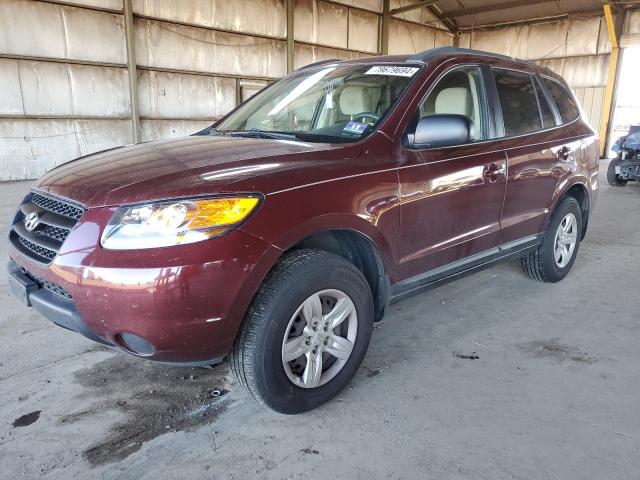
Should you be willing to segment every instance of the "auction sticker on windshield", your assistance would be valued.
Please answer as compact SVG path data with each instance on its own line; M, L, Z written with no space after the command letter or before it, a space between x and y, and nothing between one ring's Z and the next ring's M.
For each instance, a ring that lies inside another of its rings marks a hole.
M369 125L365 123L356 122L354 121L349 121L343 130L345 132L359 135L363 133Z
M387 66L374 66L369 69L366 73L368 75L382 75L393 76L412 77L419 69L418 67L414 67L398 66L389 65Z

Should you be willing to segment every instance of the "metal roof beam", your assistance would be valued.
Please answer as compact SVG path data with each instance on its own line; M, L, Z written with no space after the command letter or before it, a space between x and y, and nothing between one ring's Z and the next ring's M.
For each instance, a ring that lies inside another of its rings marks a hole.
M456 34L459 30L456 23L453 19L444 18L441 10L435 6L440 0L422 0L415 3L394 9L389 10L389 15L396 15L421 8L427 8L438 20L442 22L450 33Z
M432 6L441 0L423 0L412 4L397 8L390 10L389 14L394 15L406 12L420 8Z
M432 5L428 7L429 11L445 25L445 26L452 34L457 35L460 30L455 20L451 19L444 18L444 17L441 11L438 7Z
M473 8L465 8L448 12L444 12L443 19L454 19L458 17L492 12L521 7L528 7L540 4L551 3L555 3L557 0L536 0L532 1L526 0L515 0L511 1L505 2L499 4Z
M467 32L479 29L495 29L512 26L527 25L552 22L566 19L572 16L602 16L602 10L581 10L547 16L524 19L517 19L499 22L485 23L481 23L473 25L466 25L460 26L460 31Z

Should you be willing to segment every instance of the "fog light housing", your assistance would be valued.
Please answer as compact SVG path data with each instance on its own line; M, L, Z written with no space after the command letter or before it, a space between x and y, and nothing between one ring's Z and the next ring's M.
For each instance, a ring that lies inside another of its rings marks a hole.
M139 336L125 332L117 335L118 342L122 348L136 355L143 356L148 356L153 355L156 351L155 347L150 342Z

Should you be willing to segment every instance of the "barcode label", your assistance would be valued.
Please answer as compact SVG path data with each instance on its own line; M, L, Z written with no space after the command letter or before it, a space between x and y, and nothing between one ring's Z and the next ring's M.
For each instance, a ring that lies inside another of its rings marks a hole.
M416 67L396 66L390 65L392 66L375 66L370 68L365 74L372 75L382 75L393 76L412 77L420 68Z

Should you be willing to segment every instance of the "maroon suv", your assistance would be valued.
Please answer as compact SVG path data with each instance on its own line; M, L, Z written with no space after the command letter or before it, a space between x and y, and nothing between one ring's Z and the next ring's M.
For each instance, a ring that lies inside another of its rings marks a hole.
M270 85L210 128L189 137L123 147L90 155L56 168L37 181L20 206L10 230L10 282L15 293L54 323L143 358L183 365L209 365L228 355L239 381L256 398L275 410L295 414L325 403L349 382L365 355L374 321L381 318L388 303L512 256L521 257L525 272L536 281L559 282L571 269L597 196L597 140L565 82L545 67L493 54L454 48L440 48L413 55L321 62L301 69Z

